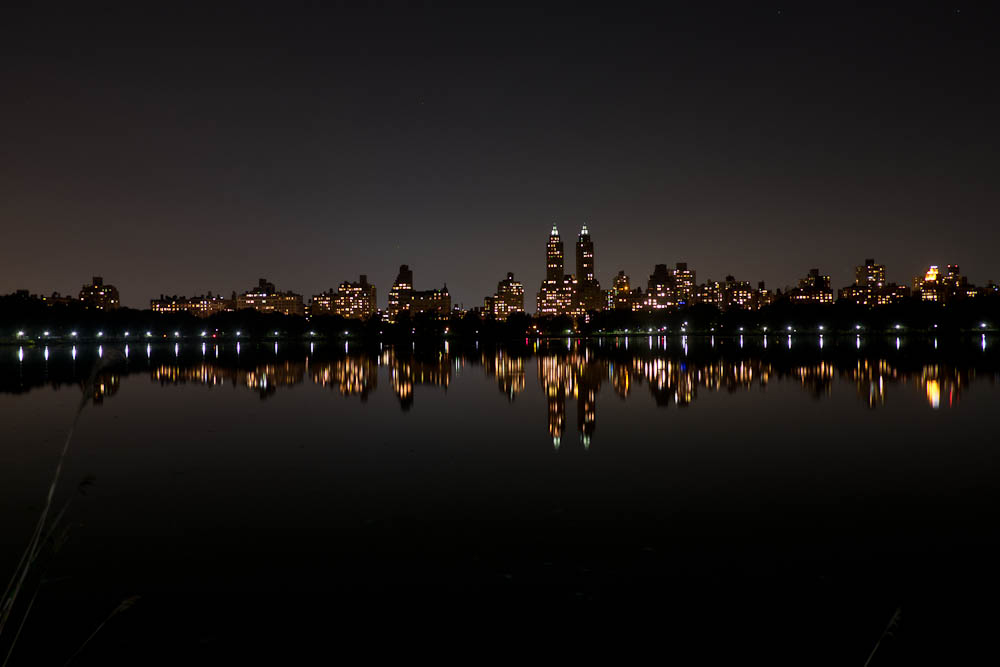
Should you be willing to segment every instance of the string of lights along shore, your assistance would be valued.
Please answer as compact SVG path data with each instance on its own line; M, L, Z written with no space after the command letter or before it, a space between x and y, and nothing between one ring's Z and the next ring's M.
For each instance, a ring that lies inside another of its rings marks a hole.
M566 273L564 243L557 226L553 224L546 243L546 271L536 295L535 316L585 316L596 311L621 309L642 312L669 311L699 304L709 304L722 310L756 310L784 298L793 303L832 304L836 300L830 277L813 267L794 285L772 291L762 282L753 282L728 275L722 280L697 281L695 269L683 262L655 265L643 291L622 269L613 277L609 288L603 289L596 275L595 244L585 223L577 235L575 251L575 273ZM305 316L337 315L346 318L366 320L375 316L393 324L404 315L428 314L442 318L470 313L502 321L517 313L525 313L525 289L510 271L497 284L496 292L485 297L482 305L467 310L453 303L446 283L439 289L416 290L413 270L404 263L389 291L385 309L379 309L376 286L364 275L312 296L307 303L300 293L281 290L262 277L256 286L238 294L234 290L228 297L210 292L195 296L162 295L149 301L154 313L187 313L200 317L249 309L265 313ZM1000 285L991 280L984 286L971 285L957 264L932 265L905 285L887 281L887 268L870 257L856 267L854 282L837 290L836 298L870 309L911 299L942 304L1000 293ZM55 293L43 297L20 289L11 297L38 300L50 306L73 304L95 310L114 310L121 307L120 290L96 275L89 284L83 285L77 297Z

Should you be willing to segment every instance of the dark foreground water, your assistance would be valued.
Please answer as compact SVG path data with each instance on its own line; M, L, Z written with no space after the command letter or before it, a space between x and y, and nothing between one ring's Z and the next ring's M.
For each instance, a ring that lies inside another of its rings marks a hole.
M306 662L305 647L322 649L325 663L361 652L366 659L434 657L476 662L505 653L515 659L651 659L685 663L864 664L897 609L901 619L870 664L911 664L936 653L955 660L992 641L996 625L1000 469L997 432L1000 362L995 340L781 338L557 340L512 347L426 343L398 345L177 343L155 345L0 348L0 526L0 573L12 572L36 521L76 407L85 391L92 399L83 410L63 471L54 506L72 502L56 530L61 548L45 558L44 576L21 593L25 602L38 592L10 664L62 664L123 600L138 596L131 608L111 618L73 663L129 664L245 661L260 651L275 652L277 664Z

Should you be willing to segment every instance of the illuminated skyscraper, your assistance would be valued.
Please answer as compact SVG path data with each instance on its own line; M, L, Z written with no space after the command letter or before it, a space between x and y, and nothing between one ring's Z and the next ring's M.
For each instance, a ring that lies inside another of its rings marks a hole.
M586 225L583 225L577 240L576 249L576 275L578 280L581 285L594 280L594 246Z
M556 225L553 226L547 245L547 265L546 280L557 281L562 280L564 276L564 247L562 242Z
M577 287L577 281L573 276L564 274L564 262L563 245L557 229L554 224L547 243L547 261L546 278L541 284L536 301L536 314L542 316L567 315L579 314Z
M600 284L595 277L594 245L586 225L583 226L577 240L576 249L577 306L580 313L594 310L602 310L605 306L605 300L600 288Z

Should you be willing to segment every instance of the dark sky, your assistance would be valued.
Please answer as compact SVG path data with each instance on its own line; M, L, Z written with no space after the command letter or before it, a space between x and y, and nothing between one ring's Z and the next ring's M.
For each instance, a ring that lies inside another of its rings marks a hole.
M793 283L814 266L833 276L836 287L851 282L853 266L872 256L887 265L890 279L905 283L926 264L958 262L975 283L1000 278L998 111L995 21L974 9L943 5L901 12L830 5L827 11L772 7L709 10L555 7L456 9L422 3L349 8L281 3L187 11L165 2L156 10L5 9L0 28L0 290L74 291L94 273L119 286L125 305L145 307L153 296L247 289L261 276L308 296L365 272L377 283L381 307L400 263L411 265L418 290L448 284L455 302L477 306L509 269L525 282L529 311L544 270L545 241L552 222L559 224L570 258L577 231L586 221L594 237L598 278L605 287L620 268L644 284L654 264L688 261L701 280L732 275L777 287Z

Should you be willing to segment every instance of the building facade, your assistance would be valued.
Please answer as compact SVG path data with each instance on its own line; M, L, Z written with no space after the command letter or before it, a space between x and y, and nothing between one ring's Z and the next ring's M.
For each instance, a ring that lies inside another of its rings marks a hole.
M120 308L120 298L118 289L114 285L104 284L102 276L93 276L91 284L82 286L79 295L79 301L86 309L105 310L113 310Z
M236 301L235 294L231 299L209 293L193 297L177 296L167 296L161 294L160 298L151 300L150 305L151 310L158 313L171 313L186 312L199 317L208 317L217 313L234 311Z
M302 295L290 291L280 292L276 289L274 284L269 282L265 278L260 278L257 287L237 296L236 305L237 310L253 309L265 313L281 313L287 315L297 315L301 316L305 314L305 308Z
M513 314L519 312L524 312L524 291L523 284L515 279L513 272L508 272L506 278L498 283L496 294L486 297L484 301L484 314L491 316L498 320L503 321Z
M417 291L413 289L413 273L407 265L401 265L396 279L389 293L388 302L385 318L389 323L396 323L404 312L412 316L424 313L432 313L440 318L447 318L451 312L451 297L446 283L441 290L431 290Z

